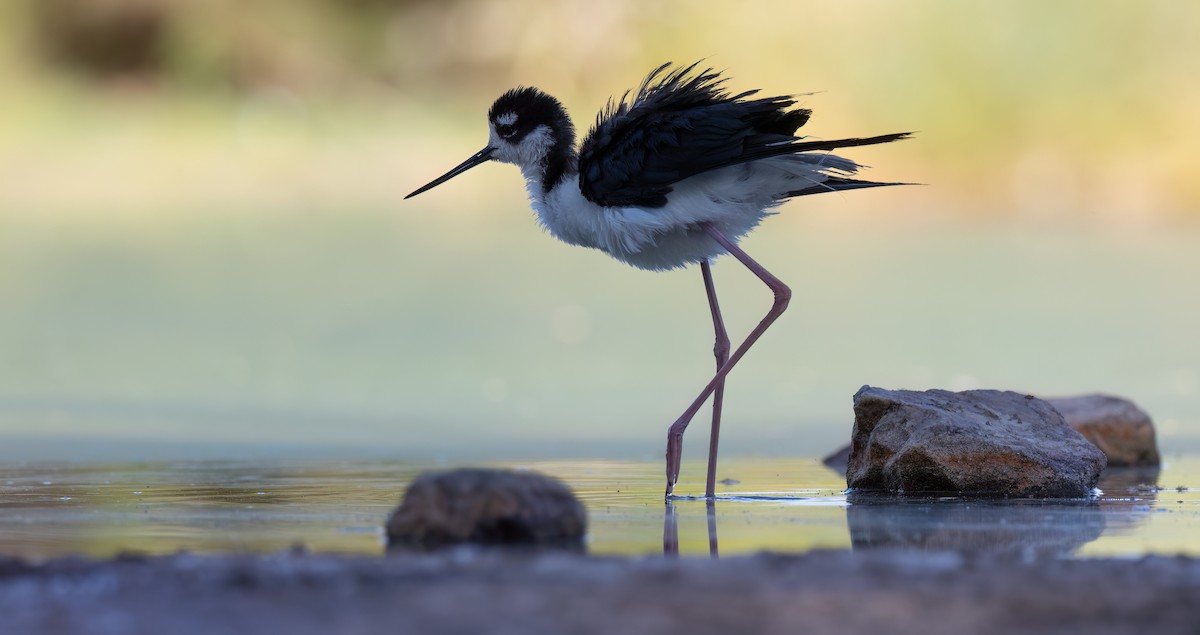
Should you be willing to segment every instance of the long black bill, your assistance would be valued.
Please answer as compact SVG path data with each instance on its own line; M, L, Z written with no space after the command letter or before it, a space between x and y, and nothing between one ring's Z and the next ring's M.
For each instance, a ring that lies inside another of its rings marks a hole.
M489 160L495 148L489 146L480 151L442 176L414 191L404 198L407 199L417 195L435 187L476 166Z

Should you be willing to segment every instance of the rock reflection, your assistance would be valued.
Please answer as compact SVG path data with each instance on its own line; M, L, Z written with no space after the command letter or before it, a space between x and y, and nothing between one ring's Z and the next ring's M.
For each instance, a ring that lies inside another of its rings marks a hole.
M1025 499L1013 500L950 498L917 498L865 493L851 493L848 497L847 517L853 549L899 548L929 551L952 550L999 555L1054 557L1069 555L1083 545L1095 540L1102 534L1106 526L1105 513L1098 500L1055 500Z
M1097 486L1107 497L1122 497L1132 494L1140 495L1149 494L1151 503L1155 501L1160 471L1158 467L1146 467L1142 468L1110 468L1103 473Z
M1148 518L1154 505L1158 502L1158 481L1160 472L1156 466L1142 468L1111 468L1103 473L1097 487L1104 493L1099 502L1108 520L1108 532L1113 533L1132 533L1138 525Z

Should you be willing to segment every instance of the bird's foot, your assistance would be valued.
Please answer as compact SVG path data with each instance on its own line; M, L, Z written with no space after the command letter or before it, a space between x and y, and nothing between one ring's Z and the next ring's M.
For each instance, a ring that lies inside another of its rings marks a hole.
M670 500L673 496L673 490L679 475L682 452L682 431L675 432L675 425L671 429L668 433L668 439L666 453L666 484L665 499Z

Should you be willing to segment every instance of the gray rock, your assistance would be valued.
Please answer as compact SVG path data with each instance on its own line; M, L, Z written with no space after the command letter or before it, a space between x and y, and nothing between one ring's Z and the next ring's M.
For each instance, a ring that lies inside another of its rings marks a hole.
M1103 394L1091 394L1074 397L1047 399L1063 416L1067 422L1106 454L1109 467L1150 467L1160 465L1160 458L1156 444L1154 427L1149 415L1131 401Z
M452 471L420 475L408 488L401 505L386 522L389 548L428 550L467 543L494 546L551 547L582 550L586 526L586 510L569 488L559 481L537 473L490 469L460 469Z
M847 478L849 488L900 492L953 492L1020 497L1077 497L1089 495L1106 463L1104 454L1066 423L1060 413L1043 400L1009 391L975 390L957 393L941 390L919 391L893 391L865 386L854 397L855 422Z

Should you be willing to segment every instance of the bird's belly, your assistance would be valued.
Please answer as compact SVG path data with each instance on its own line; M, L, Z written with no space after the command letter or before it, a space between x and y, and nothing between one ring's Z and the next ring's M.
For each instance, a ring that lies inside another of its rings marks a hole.
M725 250L700 228L677 229L658 236L653 244L644 245L636 251L609 251L610 255L633 266L648 270L667 270L686 266L724 254Z
M642 269L653 270L666 270L683 267L725 254L725 250L702 229L701 223L710 222L724 235L735 241L752 229L766 213L762 212L740 219L697 220L692 222L664 223L662 218L655 215L656 210L643 210L631 208L606 208L602 213L582 223L548 227L557 238L571 244L598 249L623 262Z
M724 254L725 250L700 227L702 223L710 223L734 242L755 227L769 213L769 200L738 202L715 200L705 191L680 183L668 204L662 208L602 207L584 199L576 187L558 187L542 200L534 199L534 208L543 226L555 237L567 243L600 250L619 260L642 269L661 270L682 267Z

